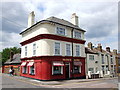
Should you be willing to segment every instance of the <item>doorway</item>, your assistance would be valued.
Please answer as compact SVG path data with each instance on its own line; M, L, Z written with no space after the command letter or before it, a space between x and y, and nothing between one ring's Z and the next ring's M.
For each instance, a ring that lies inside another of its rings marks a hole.
M70 77L70 64L69 63L65 63L65 69L66 75L66 79L69 79Z

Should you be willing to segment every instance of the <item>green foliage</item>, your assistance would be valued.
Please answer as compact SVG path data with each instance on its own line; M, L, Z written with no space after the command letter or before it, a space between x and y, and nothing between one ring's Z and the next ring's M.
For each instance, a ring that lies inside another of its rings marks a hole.
M6 48L2 50L4 51L0 52L0 65L1 63L4 64L10 57L10 52L12 51L14 54L19 53L20 53L20 48L14 47L12 48Z

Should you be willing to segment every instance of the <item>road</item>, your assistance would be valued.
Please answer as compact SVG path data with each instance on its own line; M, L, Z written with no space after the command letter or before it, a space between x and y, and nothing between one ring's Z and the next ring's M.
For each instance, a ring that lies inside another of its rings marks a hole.
M118 88L118 82L117 78L115 79L116 78L110 79L103 79L92 81L87 81L87 82L85 81L83 82L75 80L71 80L61 81L64 83L53 85L53 84L51 85L45 85L41 84L41 81L37 80L31 79L20 77L12 76L14 77L7 75L3 74L2 77L2 88ZM50 81L52 82L54 83L54 81ZM42 82L44 82L43 80ZM49 83L48 81L47 83Z

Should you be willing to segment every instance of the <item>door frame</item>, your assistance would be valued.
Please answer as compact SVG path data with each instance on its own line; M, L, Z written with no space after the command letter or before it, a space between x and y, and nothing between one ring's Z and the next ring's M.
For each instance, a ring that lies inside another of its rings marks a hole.
M69 65L69 75L68 80L70 77L70 62L66 62L65 65L65 71L66 69L66 65Z

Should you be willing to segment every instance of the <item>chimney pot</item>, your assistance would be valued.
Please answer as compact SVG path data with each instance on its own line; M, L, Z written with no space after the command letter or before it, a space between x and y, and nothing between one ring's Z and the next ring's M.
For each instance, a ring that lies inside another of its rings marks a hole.
M99 43L97 47L98 50L102 52L102 47L100 43Z

